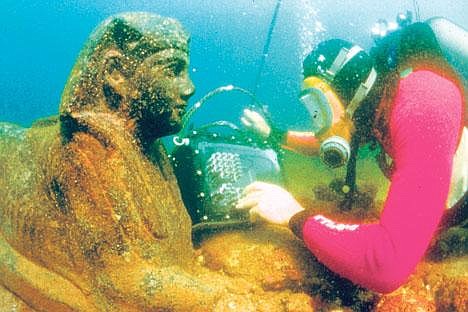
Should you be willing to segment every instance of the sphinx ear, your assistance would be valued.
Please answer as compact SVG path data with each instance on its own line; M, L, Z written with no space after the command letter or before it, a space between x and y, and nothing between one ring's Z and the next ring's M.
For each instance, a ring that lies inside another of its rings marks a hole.
M102 71L103 83L103 93L110 108L117 109L124 107L127 105L130 100L137 97L138 93L131 81L128 73L125 69L127 60L118 50L110 50L104 54Z
M123 70L124 64L124 60L123 55L119 52L115 50L110 50L105 53L103 60L102 76L104 81L104 86L110 87L113 91L122 97L125 97L128 87L128 83L127 79L124 74Z

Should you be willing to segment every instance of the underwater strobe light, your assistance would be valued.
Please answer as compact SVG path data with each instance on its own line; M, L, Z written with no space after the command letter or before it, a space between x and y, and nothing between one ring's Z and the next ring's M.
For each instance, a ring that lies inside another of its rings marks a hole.
M194 129L189 123L193 115L210 99L219 94L233 91L250 96L255 104L259 105L252 93L244 89L230 85L214 89L199 100L185 116L182 129L174 139L176 146L172 154L174 169L184 202L192 219L194 233L197 230L249 224L248 212L240 211L235 208L244 188L251 183L258 180L282 185L283 181L277 152L263 141L249 137L253 134L242 130L227 120L220 120L203 125Z
M174 169L178 180L184 202L192 219L195 230L231 225L248 224L248 216L246 212L235 209L235 205L240 198L244 187L257 180L266 181L282 185L282 177L276 152L271 149L265 149L253 146L243 145L238 140L229 142L230 138L216 137L200 135L191 139L190 145L179 146L174 152L173 157L176 161L174 165Z

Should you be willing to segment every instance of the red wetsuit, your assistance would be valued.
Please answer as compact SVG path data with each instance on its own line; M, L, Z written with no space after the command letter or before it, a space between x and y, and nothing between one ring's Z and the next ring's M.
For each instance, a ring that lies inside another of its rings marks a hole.
M335 272L366 288L380 292L391 292L404 283L424 254L437 227L443 213L449 190L453 158L457 147L459 132L462 123L463 105L461 92L454 83L428 70L418 70L400 80L392 106L389 127L392 150L386 151L393 157L394 167L390 187L379 223L365 224L340 224L320 215L309 216L297 214L291 221L302 230L302 238L307 246L319 260Z

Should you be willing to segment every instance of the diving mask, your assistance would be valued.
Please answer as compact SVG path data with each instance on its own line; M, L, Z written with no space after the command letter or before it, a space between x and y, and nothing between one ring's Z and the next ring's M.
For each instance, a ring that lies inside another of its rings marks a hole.
M332 123L332 117L333 117L330 105L325 95L321 90L314 88L307 88L301 92L300 100L309 113L311 120L311 131L313 131L316 136L320 136L330 128Z
M332 168L336 168L345 165L349 159L350 155L349 134L351 129L342 129L351 123L345 123L341 122L346 111L339 98L328 84L318 77L309 77L304 80L304 89L301 93L300 100L311 116L311 129L318 138L322 141L320 147L319 154L322 161L328 166Z

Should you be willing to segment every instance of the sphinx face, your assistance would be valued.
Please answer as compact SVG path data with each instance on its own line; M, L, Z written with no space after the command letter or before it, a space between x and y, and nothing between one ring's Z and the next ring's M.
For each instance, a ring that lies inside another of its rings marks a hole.
M146 58L136 69L133 79L138 95L130 105L130 114L136 121L139 129L143 137L152 137L156 138L175 133L180 130L182 123L182 118L187 106L187 100L194 94L194 86L188 74L188 56L186 52L175 49L165 49L154 54Z

